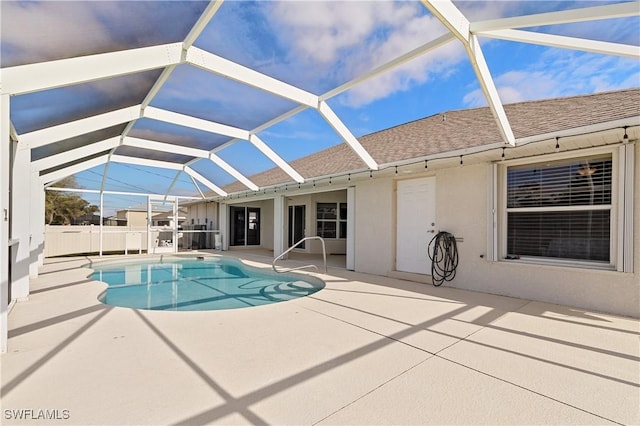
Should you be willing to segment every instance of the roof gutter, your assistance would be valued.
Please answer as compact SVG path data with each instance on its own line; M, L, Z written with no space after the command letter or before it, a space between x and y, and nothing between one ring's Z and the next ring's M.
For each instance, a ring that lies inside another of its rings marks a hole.
M578 137L582 135L640 126L640 116L632 116L627 118L557 131L516 139L516 147L507 146L503 141L478 146L415 157L393 162L379 164L379 172L390 168L416 164L423 161L439 160L471 155L504 148L515 148L533 143L553 140L557 138ZM229 199L233 199L233 195L237 197L240 203L243 194L251 195L252 200L272 198L273 194L265 194L265 191L284 189L288 186L295 190L296 182L291 181L266 186L255 192L241 191L229 194ZM365 167L337 173L306 178L305 186L320 181L348 176L349 181L352 175L357 175L371 171ZM217 196L209 199L222 203L227 198ZM336 190L345 187L344 182L336 183ZM306 188L311 192L318 192L322 189ZM322 190L326 191L326 186Z
M575 137L588 134L600 132L617 129L617 128L622 129L626 126L627 127L640 126L640 116L633 116L622 119L573 128L560 131L552 132L521 138L516 138L516 147L529 144L558 138Z

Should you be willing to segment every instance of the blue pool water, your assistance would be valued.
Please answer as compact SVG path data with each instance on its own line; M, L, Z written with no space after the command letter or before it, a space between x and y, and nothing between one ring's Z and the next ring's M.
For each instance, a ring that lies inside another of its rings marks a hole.
M161 310L175 310L179 311L233 309L280 302L310 295L324 288L324 281L313 277L302 277L289 274L276 274L249 267L234 259L215 257L204 260L188 259L155 260L142 262L98 265L91 266L95 271L90 278L105 282L109 287L98 297L101 302L110 305L140 309Z

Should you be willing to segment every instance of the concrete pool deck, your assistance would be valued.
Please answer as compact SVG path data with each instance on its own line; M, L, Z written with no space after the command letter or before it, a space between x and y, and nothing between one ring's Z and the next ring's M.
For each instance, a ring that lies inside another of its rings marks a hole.
M264 306L224 311L186 312L141 311L105 306L96 300L105 285L88 279L87 257L48 259L32 283L30 301L17 303L9 314L9 350L2 357L2 424L289 424L293 425L396 424L640 424L640 321L544 303L409 282L330 268L325 289L306 298ZM271 267L266 257L234 252L252 266Z

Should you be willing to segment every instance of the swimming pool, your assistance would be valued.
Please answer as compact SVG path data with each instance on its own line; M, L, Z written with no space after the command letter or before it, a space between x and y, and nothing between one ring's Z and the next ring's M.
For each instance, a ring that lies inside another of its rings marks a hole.
M136 262L110 263L90 265L95 272L91 275L92 279L104 282L109 286L98 298L104 304L138 309L183 311L232 309L276 303L310 295L322 289L325 285L323 281L314 277L289 274L279 274L250 267L235 259L220 257L208 257L203 260L196 259L166 258Z

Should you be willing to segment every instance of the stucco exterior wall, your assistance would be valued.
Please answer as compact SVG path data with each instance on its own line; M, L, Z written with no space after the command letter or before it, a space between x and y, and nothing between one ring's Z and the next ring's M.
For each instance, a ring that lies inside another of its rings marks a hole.
M401 177L407 179L436 176L436 230L447 231L462 239L458 244L460 262L455 280L444 285L458 288L535 300L636 317L640 317L640 186L637 182L640 176L640 145L635 144L635 157L633 235L634 253L633 257L634 273L630 273L575 267L536 264L503 260L489 261L487 250L487 239L492 237L487 228L490 167L486 164L464 165ZM355 270L383 276L395 275L396 227L396 188L398 179L390 177L355 182L355 222L353 226L355 237ZM346 202L346 190L333 190L322 193L299 195L290 194L285 201L285 229L288 229L288 206L305 204L307 236L316 235L316 202ZM273 199L237 204L261 208L261 247L273 250ZM332 253L345 253L345 240L327 240L327 252ZM306 252L320 252L320 245L308 244ZM430 276L423 276L421 280L430 282Z
M640 309L640 277L638 273L640 265L640 242L638 238L640 223L638 186L635 187L634 230L634 274L572 267L517 263L505 260L494 262L486 260L487 216L487 169L485 165L454 169L444 170L438 173L437 215L443 228L457 236L464 238L464 242L458 244L460 263L457 276L450 285L455 287L573 306L637 317ZM636 161L636 176L640 175Z
M395 217L394 182L390 179L376 179L376 180L357 182L355 193L356 214L355 227L355 270L378 275L387 275L392 271L395 254Z
M436 174L436 229L450 232L464 241L458 243L459 263L456 278L446 286L567 305L636 317L640 317L640 186L637 182L640 175L640 145L635 145L634 230L634 273L630 273L574 267L531 264L504 260L494 261L487 260L487 229L488 213L487 204L489 169L486 163L438 170ZM394 179L376 179L371 181L359 183L356 190L356 245L355 262L357 271L387 276L395 267L395 210Z
M306 232L305 237L317 236L317 214L316 207L317 203L347 203L347 195L346 190L339 190L333 191L287 197L285 204L285 230L289 230L289 218L288 207L295 205L306 205L305 216ZM325 239L325 243L327 254L346 254L346 239L336 239ZM322 253L321 241L316 240L308 240L304 251L310 253ZM288 238L285 234L285 246L288 246Z
M273 214L274 204L272 199L265 200L260 200L233 204L234 207L249 207L260 208L260 246L248 246L251 247L259 247L267 249L273 249L274 225ZM230 205L223 204L220 208L228 209ZM230 235L228 228L224 232ZM234 246L235 249L242 247L240 246Z
M261 213L261 247L273 250L274 246L274 204L273 200L265 200L260 203Z
M464 241L456 243L460 260L454 284L459 285L464 282L468 282L464 288L471 288L478 285L476 267L486 267L487 230L487 192L488 188L487 177L487 164L476 165L440 170L436 176L436 231L447 231ZM492 285L483 291L492 292Z

